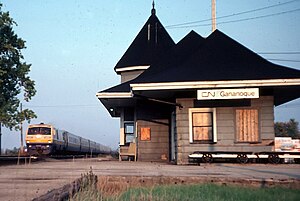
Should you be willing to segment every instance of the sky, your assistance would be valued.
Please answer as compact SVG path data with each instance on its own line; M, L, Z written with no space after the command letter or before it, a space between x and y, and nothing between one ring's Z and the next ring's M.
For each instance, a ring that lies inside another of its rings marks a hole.
M50 123L59 128L117 149L119 142L119 118L112 118L96 97L96 93L110 87L120 83L120 77L113 71L114 67L127 49L151 14L152 0L66 0L62 1L52 0L0 0L3 4L2 11L9 11L11 16L18 24L14 29L18 36L25 40L27 48L22 52L26 62L32 64L31 68L30 77L35 81L37 93L30 102L23 102L23 108L29 108L35 111L38 117L30 123ZM216 0L217 29L221 31L248 48L274 63L294 68L300 69L300 0ZM170 35L176 43L192 30L206 38L211 32L211 15L211 0L155 0L156 14ZM275 121L287 121L292 118L300 122L300 99L275 107ZM20 147L20 132L12 131L2 127L2 149ZM24 133L28 125L24 123ZM189 24L196 21L199 23ZM185 24L178 26L171 25Z

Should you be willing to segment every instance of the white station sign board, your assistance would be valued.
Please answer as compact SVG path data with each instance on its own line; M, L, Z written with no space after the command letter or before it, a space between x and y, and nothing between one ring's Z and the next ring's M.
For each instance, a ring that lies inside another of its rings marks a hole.
M205 100L224 99L248 99L259 98L259 88L241 88L237 89L218 89L202 90L198 90L197 93L197 99L200 100Z

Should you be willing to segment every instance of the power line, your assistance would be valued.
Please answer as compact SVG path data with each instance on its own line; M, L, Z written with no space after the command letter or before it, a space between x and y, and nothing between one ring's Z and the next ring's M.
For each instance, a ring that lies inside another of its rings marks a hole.
M294 51L296 52L257 52L257 54L286 54L291 55L300 54L300 52L298 51Z
M300 106L300 104L287 104L289 105L284 105L278 106L274 109L286 109L295 108L299 108Z
M292 0L292 1L276 4L260 8L250 10L241 12L228 15L221 16L216 18L217 19L221 19L236 16L245 14L249 13L263 10L267 9L284 5L292 3L300 0ZM203 22L210 21L213 19L211 18L208 19L195 21L189 22L184 23L176 24L165 26L165 28L177 28L177 26L181 26L186 25L199 23Z
M99 105L25 105L26 107L31 108L56 108L71 107L99 107Z
M282 59L268 58L266 58L267 60L278 61L292 62L300 62L300 60L296 60Z
M64 108L69 107L67 108L76 107L99 107L99 105L25 105L25 107L30 108ZM275 108L279 109L296 108L299 108L300 106L300 104L291 104L287 105L282 105Z
M225 21L217 23L218 24L224 24L237 22L253 20L253 19L257 19L269 17L280 15L286 14L289 13L296 12L300 11L300 8L292 10L290 10L276 13L265 15L264 15L253 17L240 19L234 20ZM182 28L198 27L203 26L211 26L210 22L209 24L203 24L193 25L183 26L169 27L169 29Z

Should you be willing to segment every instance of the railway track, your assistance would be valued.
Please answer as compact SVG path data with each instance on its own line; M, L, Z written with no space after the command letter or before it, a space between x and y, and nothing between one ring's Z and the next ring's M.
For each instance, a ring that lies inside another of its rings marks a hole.
M34 156L0 156L0 166L5 165L12 165L25 164L29 164L33 162L40 161L42 160L42 158Z
M55 160L63 160L83 158L95 158L99 156L97 155L56 155L44 156L46 155L38 156L17 156L14 155L10 156L0 156L0 166L7 165L16 165L29 164L31 163L44 161L47 162Z

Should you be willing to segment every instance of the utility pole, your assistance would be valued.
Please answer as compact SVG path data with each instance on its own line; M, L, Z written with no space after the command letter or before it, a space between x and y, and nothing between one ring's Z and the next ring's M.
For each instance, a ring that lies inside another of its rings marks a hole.
M211 2L212 6L212 31L213 33L216 29L216 0L212 0L212 4Z
M0 156L2 152L1 142L2 144L1 139L2 135L1 128L2 126L0 121Z
M23 138L23 122L21 119L20 126L20 134L21 142L20 153L23 154L24 153ZM20 111L22 114L22 103L20 103Z

